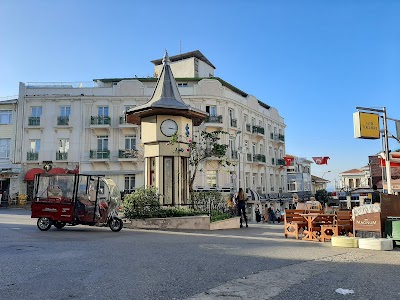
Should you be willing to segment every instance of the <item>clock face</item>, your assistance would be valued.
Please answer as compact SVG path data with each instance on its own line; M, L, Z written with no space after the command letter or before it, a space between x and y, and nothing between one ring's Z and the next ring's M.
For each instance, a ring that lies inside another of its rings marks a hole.
M165 136L170 137L177 132L178 128L178 127L177 123L173 120L169 119L162 121L160 128L161 131Z

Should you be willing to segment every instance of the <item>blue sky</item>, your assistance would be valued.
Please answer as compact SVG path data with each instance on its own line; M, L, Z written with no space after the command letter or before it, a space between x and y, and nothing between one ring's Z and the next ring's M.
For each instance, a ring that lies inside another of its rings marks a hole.
M367 165L369 156L382 150L381 140L358 140L353 137L353 116L356 106L380 108L386 107L389 117L400 120L400 1L337 0L333 1L203 1L199 2L185 1L63 1L34 1L0 0L0 97L18 95L18 82L80 82L100 78L147 76L153 73L152 59L161 58L165 48L172 55L199 49L216 67L215 75L276 108L286 121L286 153L302 157L327 156L331 158L327 166L312 165L312 174L320 176L329 171L323 178L331 180L331 186L338 177L338 173ZM392 149L400 148L400 144L392 139L390 145ZM389 130L395 135L394 122L389 121Z

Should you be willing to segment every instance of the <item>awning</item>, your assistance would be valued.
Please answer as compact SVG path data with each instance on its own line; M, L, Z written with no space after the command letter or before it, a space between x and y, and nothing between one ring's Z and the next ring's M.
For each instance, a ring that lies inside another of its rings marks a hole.
M24 180L27 181L33 181L35 177L36 174L42 174L46 172L43 169L39 168L34 168L30 170L25 174Z
M61 168L54 168L52 169L47 173L52 174L65 174L67 173L65 169Z
M248 192L249 190L251 196L251 200L256 201L260 201L260 197L258 193L255 191L251 189L248 189Z

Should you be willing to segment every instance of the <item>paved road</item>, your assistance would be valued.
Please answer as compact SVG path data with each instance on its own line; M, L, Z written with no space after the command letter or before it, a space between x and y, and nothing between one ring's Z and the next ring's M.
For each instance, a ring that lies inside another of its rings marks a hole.
M0 209L0 299L205 299L398 299L400 295L399 281L400 271L400 250L382 252L357 249L333 248L327 243L304 242L283 238L283 225L252 224L248 228L210 232L206 231L186 232L139 230L124 229L118 233L113 233L107 228L81 226L67 227L60 231L54 228L46 232L39 231L36 227L36 220L31 218L28 210ZM334 292L339 288L354 290L354 294L344 295Z

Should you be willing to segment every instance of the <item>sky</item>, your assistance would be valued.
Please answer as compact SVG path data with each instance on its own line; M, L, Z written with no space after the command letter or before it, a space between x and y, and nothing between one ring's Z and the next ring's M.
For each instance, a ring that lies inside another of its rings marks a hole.
M278 110L285 123L286 153L301 157L329 156L328 165L312 165L310 173L332 181L328 186L333 187L339 173L368 165L368 156L382 151L382 140L354 139L353 114L358 106L386 110L389 118L400 120L400 1L337 0L315 1L222 0L190 1L122 1L30 0L0 0L0 97L18 95L18 82L89 82L96 78L146 77L153 74L153 65L150 61L162 57L166 48L171 56L199 49L216 66L215 75ZM390 139L390 150L399 149L400 145L396 140ZM394 121L388 121L389 133L396 135Z

